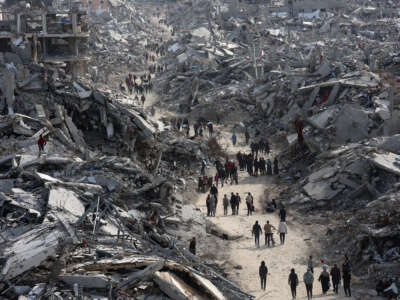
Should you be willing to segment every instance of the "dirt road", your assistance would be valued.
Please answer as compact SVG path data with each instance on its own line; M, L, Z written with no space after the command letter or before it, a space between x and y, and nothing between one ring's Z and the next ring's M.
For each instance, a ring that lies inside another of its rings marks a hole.
M275 247L267 248L264 244L264 234L261 235L260 248L256 248L251 233L252 225L258 220L262 228L267 220L277 228L280 220L277 214L262 214L261 205L259 201L263 196L265 188L272 196L279 191L279 183L273 183L277 181L271 176L255 177L249 177L246 172L239 172L239 185L225 185L223 188L219 187L217 216L209 219L233 235L243 235L239 240L229 241L221 241L221 243L228 243L229 252L226 256L231 268L227 270L229 277L243 287L246 291L260 299L276 300L293 299L287 282L290 269L295 268L300 280L297 299L307 299L304 284L302 280L310 250L307 244L308 234L297 224L293 224L288 216L287 222L288 228L287 240L284 245L280 245L278 233L273 235L276 243ZM228 216L223 216L222 198L225 193L229 196L231 192L239 193L242 199L239 211L239 216L232 216L230 207ZM249 151L240 140L238 145L234 148L230 142L230 133L224 132L221 139L222 144L226 145L228 153L234 154L238 151ZM314 298L335 299L345 299L342 287L339 295L334 295L331 288L327 296L322 296L320 283L315 279L314 284ZM266 291L261 291L258 273L259 265L263 259L266 263L269 271ZM244 198L247 192L251 192L255 201L256 212L252 216L248 216ZM206 207L205 202L206 194L198 194L197 206L206 214ZM315 270L315 277L318 277L322 269L318 267ZM209 174L215 174L214 168L208 169Z

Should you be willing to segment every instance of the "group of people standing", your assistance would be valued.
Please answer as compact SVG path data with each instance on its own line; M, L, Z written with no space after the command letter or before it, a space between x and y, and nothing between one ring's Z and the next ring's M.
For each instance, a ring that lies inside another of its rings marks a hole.
M282 245L286 242L285 241L286 235L288 232L286 221L286 210L284 206L282 206L279 212L280 220L279 224L277 228L270 224L271 223L267 220L265 226L264 224L265 244L266 247L275 246L275 242L273 238L273 230L275 230L279 233L281 246ZM260 248L260 236L262 233L262 229L260 225L257 220L253 226L252 229L252 236L254 236L255 242L256 247Z
M236 156L239 164L240 171L246 170L248 172L249 176L253 176L257 177L258 175L262 176L269 175L274 175L272 174L279 175L279 165L277 157L274 158L273 165L270 159L265 160L262 156L258 158L252 153L246 154L239 151Z
M241 197L240 197L239 193L234 193L232 192L229 199L225 193L222 201L224 212L224 216L228 216L228 208L230 205L232 212L232 216L239 215L239 209L241 201ZM210 192L207 196L206 201L207 212L207 216L211 217L215 217L216 213L216 209L218 204L218 187L214 184L210 187ZM254 210L254 199L251 193L248 192L245 197L245 201L247 206L247 216L251 215Z

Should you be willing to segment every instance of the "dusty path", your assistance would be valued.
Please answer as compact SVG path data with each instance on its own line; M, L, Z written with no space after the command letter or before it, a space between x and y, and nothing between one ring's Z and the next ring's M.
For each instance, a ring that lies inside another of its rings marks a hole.
M264 234L261 235L260 248L256 248L251 233L252 226L257 219L263 228L267 220L277 228L279 221L278 214L261 214L261 205L259 201L267 188L272 197L279 190L279 186L274 182L274 178L267 176L249 178L246 172L239 172L239 185L225 185L223 188L219 187L217 216L210 220L233 235L243 235L239 240L231 241L221 241L221 243L228 243L229 252L226 256L232 267L227 270L231 279L238 283L243 288L258 299L278 300L293 299L287 282L290 269L295 268L300 280L297 299L307 299L305 288L302 278L306 268L306 263L309 253L309 249L306 241L308 237L306 232L290 221L290 215L287 219L288 229L287 239L284 245L279 244L279 235L275 233L274 238L276 243L275 247L267 248L264 244ZM239 216L232 216L229 206L228 216L223 216L222 198L225 193L229 196L231 192L238 193L242 199L239 211ZM266 291L261 291L258 273L259 265L263 259L266 263L269 271ZM230 142L230 132L222 133L221 142L227 146L228 153L233 154L239 150L246 151L247 149L238 136L239 144L234 149ZM314 284L314 298L333 299L352 299L343 297L343 289L339 295L334 295L331 288L326 297L322 295L320 283L315 279ZM244 198L247 192L251 192L255 201L256 213L248 217ZM206 194L198 194L197 206L206 214L206 207L205 202ZM315 277L318 277L322 269L318 267L315 270ZM211 174L215 174L214 167L207 171ZM240 265L242 269L234 268Z
M210 220L233 235L242 235L240 239L233 241L226 241L220 240L221 245L213 244L207 247L203 244L200 248L210 252L202 255L212 255L219 245L221 251L227 251L226 255L217 254L218 258L226 257L229 277L236 282L243 288L258 299L278 300L293 299L287 281L290 269L295 268L300 280L297 299L307 299L304 284L302 280L303 274L306 270L306 262L310 252L307 241L309 237L301 226L290 221L290 215L287 219L288 229L287 239L285 245L280 245L278 233L273 235L276 243L275 247L267 248L264 244L264 234L261 235L260 248L256 248L250 230L257 219L262 227L262 229L267 220L277 228L279 221L277 214L261 214L261 208L260 199L264 198L264 192L266 188L272 198L278 193L280 187L275 178L266 176L260 177L249 177L246 172L239 172L239 185L226 184L223 188L219 187L219 199L216 218L210 218ZM219 141L230 155L234 155L238 151L247 152L249 148L244 144L242 134L238 134L238 143L234 148L231 143L231 131L221 127ZM232 192L240 194L242 201L239 212L239 216L231 216L230 207L228 216L223 216L222 198L225 193L229 196ZM320 283L315 278L314 285L314 299L322 298L327 300L338 299L353 299L344 297L343 290L340 286L340 295L334 295L331 289L326 296L322 296ZM266 263L269 270L266 292L261 290L258 272L259 264L263 259ZM256 211L252 216L248 216L244 198L247 192L251 192L255 200ZM147 94L144 109L148 109L158 101L157 94L152 92ZM196 205L206 214L205 202L206 194L197 194ZM154 118L159 119L170 113L157 109ZM317 278L322 270L317 266L314 273ZM207 170L210 175L215 174L215 169L212 167ZM198 243L206 243L212 239L201 239ZM265 157L272 159L276 151L273 147L271 157ZM158 19L152 21L157 25ZM169 37L168 33L163 37Z

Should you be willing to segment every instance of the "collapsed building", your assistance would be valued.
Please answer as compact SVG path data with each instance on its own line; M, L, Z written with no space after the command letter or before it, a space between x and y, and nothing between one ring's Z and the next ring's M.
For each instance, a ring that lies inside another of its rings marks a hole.
M50 5L45 7L20 3L2 8L0 24L1 28L0 43L0 52L2 56L2 62L6 67L3 73L3 85L2 92L6 102L2 107L6 106L10 115L14 110L14 92L17 84L20 88L31 89L41 89L41 84L46 84L53 79L52 65L65 64L65 68L74 76L83 70L88 59L86 55L87 51L89 33L87 19L87 11L79 3L73 6L69 0L67 7L58 2L56 8ZM43 70L38 65L34 71L30 66L39 64L46 66Z

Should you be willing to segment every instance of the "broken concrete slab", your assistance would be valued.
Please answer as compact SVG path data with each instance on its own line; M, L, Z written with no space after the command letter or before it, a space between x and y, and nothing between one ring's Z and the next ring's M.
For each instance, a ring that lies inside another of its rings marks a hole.
M19 239L5 245L5 250L3 254L7 259L1 271L2 280L10 280L26 271L38 266L49 257L56 257L56 251L61 241L65 240L68 236L66 232L60 229L58 226L47 223L38 225L33 229L28 231L19 237Z
M337 168L333 167L325 167L311 174L308 178L309 182L317 182L319 181L328 179L332 177L338 172Z
M391 102L387 100L377 99L374 100L375 107L376 105L375 112L382 120L387 120L391 119L391 112L390 105L391 107Z
M22 119L16 119L13 123L13 131L15 134L27 136L31 137L34 133L34 132L29 126L24 123Z
M0 182L0 192L6 193L10 193L14 187L14 184L15 180L13 179L1 179Z
M341 109L335 123L336 131L336 142L342 144L342 143L359 141L368 137L368 130L370 122L369 116L369 112L358 106L349 104L345 104Z
M340 88L340 86L339 84L335 84L331 91L329 96L325 103L327 105L332 105L336 99L337 96Z
M69 274L63 274L65 275L60 275L58 278L62 281L68 285L72 287L76 284L77 284L81 287L86 288L93 288L104 289L112 282L111 278L106 276L103 274L87 274L83 275Z
M141 129L145 136L149 136L155 133L156 131L155 127L145 120L137 113L133 111L131 111L131 113L134 117L134 121L137 126Z
M76 82L73 82L73 85L77 92L80 99L84 99L88 98L92 95L92 91L90 90L85 90L81 85Z
M398 154L400 154L400 134L396 134L396 135L384 137L380 137L370 140L369 145L375 147L379 149Z
M189 300L194 299L205 300L208 298L203 294L196 290L184 282L184 281L174 274L169 272L157 272L153 275L153 279L162 291L166 294L173 299L180 300Z
M45 119L46 118L46 114L44 108L41 104L36 104L35 107L37 115L37 118L41 119L41 118Z
M48 200L48 206L55 210L60 210L68 214L69 219L74 223L85 211L85 207L83 203L79 200L78 196L75 192L62 188L58 187L56 188L52 188L49 193Z
M43 212L45 201L39 197L33 194L34 193L27 192L19 188L12 188L11 193L16 202L22 207L28 210L33 210L39 212L40 214Z
M9 164L11 164L12 160L16 157L15 154L11 154L13 155L9 155L5 157L0 158L0 165Z
M320 87L315 87L311 93L308 100L307 101L304 105L303 107L304 109L308 109L312 107L313 103L314 103L316 98L319 93L320 89Z
M304 186L303 185L303 189L308 196L317 201L324 200L330 200L339 194L342 190L341 188L333 189L332 190L331 183L333 183L329 180L323 180L325 181L311 182L310 182Z
M329 107L329 108L322 112L312 116L307 119L308 122L313 126L318 129L322 130L326 129L326 128L330 122L334 120L335 115L338 113L339 109L335 107Z
M80 132L73 122L71 118L66 116L65 118L65 122L72 137L76 143L79 148L85 148L86 146L86 144L80 133Z
M383 153L373 153L369 156L367 158L368 161L376 166L389 172L398 175L400 175L400 160L399 162L400 157L397 155L393 153L389 152L385 152Z

